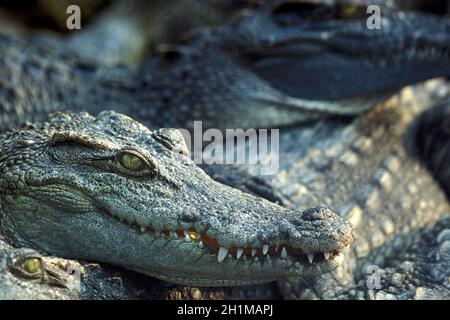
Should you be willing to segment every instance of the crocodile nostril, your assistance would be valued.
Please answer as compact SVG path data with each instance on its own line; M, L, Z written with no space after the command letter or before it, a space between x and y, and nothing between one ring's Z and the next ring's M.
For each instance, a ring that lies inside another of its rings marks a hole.
M308 209L304 211L301 217L302 219L307 221L324 220L331 217L334 213L329 209L328 208L321 206L323 207L317 207Z

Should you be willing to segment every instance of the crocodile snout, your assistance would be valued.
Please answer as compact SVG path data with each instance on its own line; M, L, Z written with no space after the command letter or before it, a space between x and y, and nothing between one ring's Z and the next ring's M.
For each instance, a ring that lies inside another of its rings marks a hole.
M285 238L285 246L287 255L294 258L294 260L301 260L306 256L310 263L317 260L318 258L328 260L333 257L338 256L346 246L350 245L354 240L354 231L350 223L336 214L326 207L314 207L301 212L296 212L291 215L286 220L282 227L282 232Z

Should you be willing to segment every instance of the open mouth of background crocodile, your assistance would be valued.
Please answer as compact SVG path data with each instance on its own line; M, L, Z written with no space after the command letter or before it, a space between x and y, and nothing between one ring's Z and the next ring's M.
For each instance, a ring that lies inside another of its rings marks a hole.
M208 254L216 255L219 263L228 258L250 263L269 262L278 259L284 260L295 266L318 264L333 260L338 257L342 257L342 248L327 252L316 252L308 253L304 252L300 249L287 244L274 245L266 244L256 247L249 245L243 247L233 246L226 248L220 245L219 241L209 236L203 232L199 232L193 227L186 229L180 229L172 230L166 229L158 230L150 225L145 227L140 225L136 222L120 218L108 212L107 214L115 220L132 228L137 232L146 234L156 238L178 241L182 241L195 244L200 249L207 250Z

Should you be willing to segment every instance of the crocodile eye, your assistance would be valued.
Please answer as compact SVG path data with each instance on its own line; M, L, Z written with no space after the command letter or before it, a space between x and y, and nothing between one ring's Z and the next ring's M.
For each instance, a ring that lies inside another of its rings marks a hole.
M337 10L337 14L339 19L346 19L361 18L366 16L366 8L360 4L343 3L338 5Z
M30 274L35 274L41 270L41 260L37 258L27 258L23 263L23 269Z
M367 16L366 12L367 8L365 5L358 3L341 3L339 2L334 5L321 4L311 0L305 0L300 2L296 1L287 1L274 8L273 13L277 21L282 24L301 23L307 21L323 21L341 19L361 19Z
M131 153L126 152L121 154L120 158L120 162L122 166L129 170L134 171L138 171L142 170L145 164L145 163L140 157L136 155Z

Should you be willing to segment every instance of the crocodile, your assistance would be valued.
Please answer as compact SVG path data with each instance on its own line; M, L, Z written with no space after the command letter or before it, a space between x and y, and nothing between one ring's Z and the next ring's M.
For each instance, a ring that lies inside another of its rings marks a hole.
M274 176L260 176L253 166L213 166L207 170L215 179L280 203L289 208L301 209L314 203L325 205L350 221L355 229L356 235L354 245L344 252L344 264L335 271L317 278L279 282L284 297L288 299L335 299L342 292L366 281L372 266L382 269L391 266L401 253L417 242L428 229L450 214L450 206L444 190L432 172L428 168L423 159L421 141L424 133L430 140L430 136L422 130L424 123L433 123L424 111L430 108L435 118L446 124L448 118L432 106L448 96L448 86L445 82L433 81L422 85L405 89L398 95L365 114L350 121L342 119L324 120L314 125L300 125L280 131L279 170ZM437 150L448 150L445 139L441 135L427 143ZM444 158L440 168L446 163Z
M65 260L54 257L44 257L38 252L34 250L25 248L15 249L0 240L0 281L2 289L0 292L0 299L4 300L7 299L49 299L70 300L79 298L74 292L69 289L71 277L67 270L69 263L74 266L81 269L81 266L77 262Z
M353 270L339 270L332 276L319 279L316 285L308 276L302 280L300 289L297 282L279 282L286 298L300 297L305 298L319 297L326 298L392 298L395 292L389 287L392 293L370 292L365 296L365 269L368 263L382 267L394 260L398 253L410 247L425 233L422 229L430 228L448 214L450 207L444 193L416 156L415 137L416 131L415 120L420 112L435 99L433 93L441 90L433 89L434 82L427 84L432 88L417 88L412 100L407 89L399 98L401 102L395 101L379 106L370 113L349 123L335 121L336 127L325 122L317 124L314 128L292 128L282 133L282 169L277 176L269 178L253 177L250 170L243 173L241 166L238 171L210 167L215 179L261 196L268 198L259 188L263 186L276 192L276 200L287 207L308 207L310 202L318 202L317 197L337 208L336 210L351 221L357 233L353 250L346 249L346 267ZM407 287L409 291L414 290L415 296L406 295L403 288L395 297L400 299L406 297L423 298L430 297L448 298L445 285L433 287L427 283L429 277L417 278ZM428 263L422 263L412 254L413 263L403 263L399 270L388 267L384 273L389 275L382 278L402 284L417 273L426 275ZM445 237L440 234L438 241L438 251L445 254ZM449 260L439 258L437 266L441 273L445 271ZM54 118L64 117L73 123L72 114L55 114ZM298 148L293 145L301 140L308 148ZM306 153L301 157L291 155L299 150ZM100 116L118 116L110 112L104 112ZM425 91L427 96L420 99L421 91ZM94 118L81 113L80 118ZM35 125L27 130L37 131ZM323 155L317 145L327 152ZM329 188L339 192L330 193ZM328 148L331 143L336 149ZM368 153L371 149L378 154ZM389 274L395 274L394 281ZM403 272L409 275L399 276ZM60 129L65 127L58 124Z
M0 281L1 285L0 300L26 300L35 299L51 300L108 299L141 299L146 298L161 299L165 297L162 292L158 292L157 287L154 282L134 276L128 276L124 270L117 271L111 266L103 266L93 263L65 259L58 257L44 255L40 252L24 247L17 249L8 244L0 238ZM145 292L145 286L154 288L151 293Z
M365 6L357 7L346 16L346 7L340 7L299 2L283 2L276 7L268 6L243 12L234 20L222 27L203 29L186 40L187 45L170 45L161 47L162 54L166 59L155 61L144 72L148 87L165 93L167 106L190 103L185 108L197 118L202 119L205 127L230 128L278 127L329 116L343 115L354 116L373 107L376 103L384 100L397 90L406 85L449 74L449 20L416 13L383 9L383 27L379 30L369 30L366 25L367 17ZM223 93L213 102L216 107L221 109L221 125L211 124L205 115L212 112L202 100L211 90ZM145 109L140 116L144 118L153 114L153 110ZM201 80L210 72L215 76L208 77L208 87ZM184 113L170 113L170 117L185 117ZM223 87L224 81L233 85Z
M342 263L340 252L353 241L353 232L350 224L324 207L313 207L301 212L284 208L266 200L247 194L214 181L186 157L188 151L182 134L177 130L163 129L152 131L128 117L114 112L104 111L94 117L84 113L57 113L49 117L48 122L31 125L22 130L8 132L0 136L1 153L0 160L1 211L0 226L1 233L16 245L35 248L58 256L110 263L172 282L208 286L229 286L268 282L290 276L297 277L328 272Z

